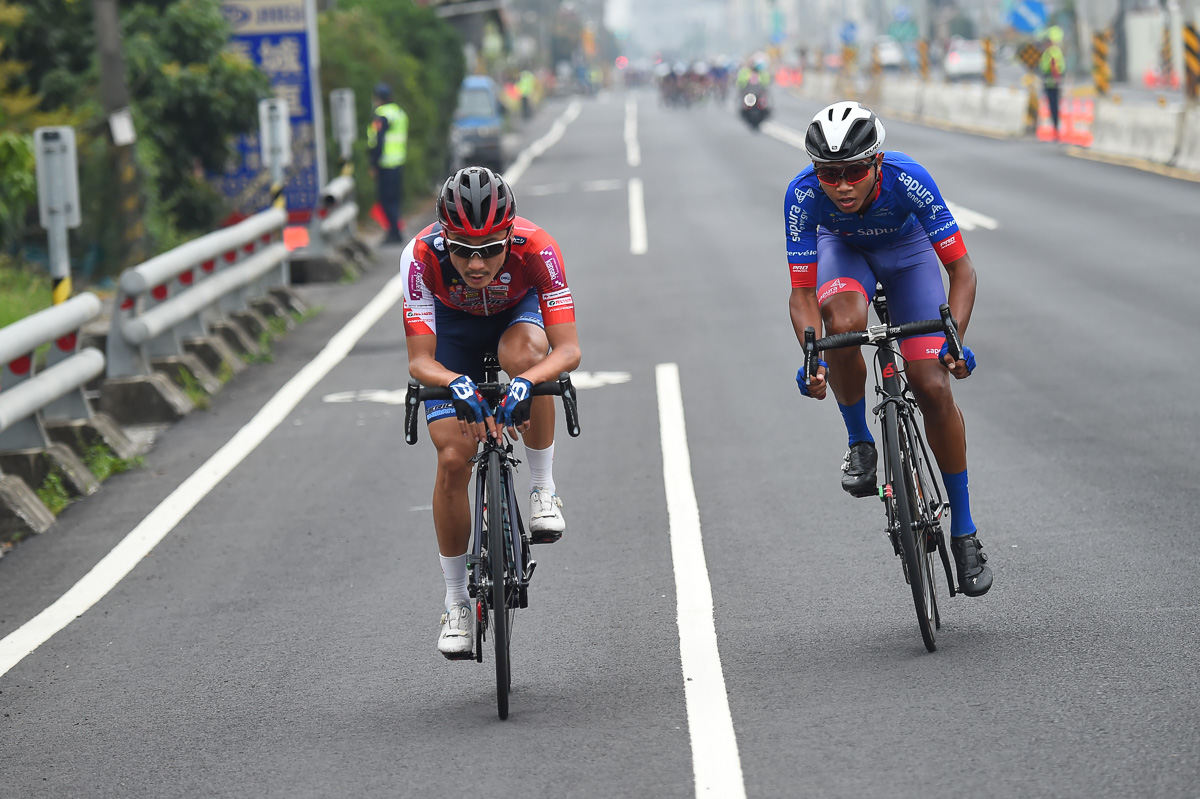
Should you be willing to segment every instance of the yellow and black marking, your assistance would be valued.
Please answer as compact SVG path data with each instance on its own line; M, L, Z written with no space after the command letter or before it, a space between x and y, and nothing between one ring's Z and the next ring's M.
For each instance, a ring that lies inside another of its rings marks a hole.
M274 184L271 189L271 195L270 204L274 207L286 210L286 205L284 195L284 184Z
M1110 90L1111 80L1111 69L1108 62L1111 37L1111 30L1106 30L1093 35L1093 80L1096 92L1099 96L1107 96Z
M879 56L879 49L877 45L873 45L871 53L871 73L873 77L878 78L882 75L882 67Z
M72 297L72 282L70 276L54 279L52 286L52 305L59 305Z
M1195 24L1189 24L1183 29L1184 49L1184 56L1186 80L1185 89L1186 95L1189 99L1196 100L1200 91L1200 34Z
M986 37L983 41L983 47L985 56L984 79L986 85L991 86L995 85L995 47L994 40Z
M929 77L929 47L928 42L924 40L920 40L917 44L919 60L919 72L922 81L928 81Z
M1017 49L1017 56L1027 69L1034 71L1039 70L1040 66L1041 53L1038 47L1030 42L1025 42Z
M1161 72L1164 77L1169 77L1173 71L1171 31L1169 24L1165 24L1163 28L1161 40L1160 51Z
M852 75L856 72L857 62L857 48L853 46L847 45L842 49L842 70L845 75Z

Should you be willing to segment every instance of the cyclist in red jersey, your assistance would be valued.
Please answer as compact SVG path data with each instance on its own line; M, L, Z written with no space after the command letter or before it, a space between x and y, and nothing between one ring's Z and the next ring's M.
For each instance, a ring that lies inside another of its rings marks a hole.
M474 639L475 612L467 593L466 555L471 531L469 488L472 459L489 432L497 437L505 427L512 437L522 434L531 478L530 534L536 544L554 542L566 528L553 478L554 416L553 397L530 397L529 388L577 368L581 360L571 296L557 242L545 231L517 215L513 191L501 176L483 167L466 167L447 180L436 201L437 221L416 235L403 252L400 269L406 272L404 318L410 374L425 386L447 386L455 392L455 402L426 402L429 433L439 455L433 498L433 518L447 591L437 649L449 659L470 658ZM483 354L494 351L512 383L494 416L475 386L483 377Z

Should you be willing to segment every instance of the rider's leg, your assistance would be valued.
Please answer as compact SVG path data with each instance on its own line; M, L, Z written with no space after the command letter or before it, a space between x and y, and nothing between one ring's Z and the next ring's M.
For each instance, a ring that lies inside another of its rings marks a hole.
M826 351L823 356L829 364L828 381L832 389L846 425L850 445L863 441L873 441L866 421L865 400L866 364L860 348L845 348ZM867 301L864 295L856 291L846 291L829 296L821 306L822 318L827 335L864 329L867 322Z
M477 451L477 444L463 435L456 418L452 416L429 422L429 434L439 454L433 496L433 518L447 591L445 604L449 608L455 601L466 601L466 555L469 543L472 520L468 493L471 474L471 459Z

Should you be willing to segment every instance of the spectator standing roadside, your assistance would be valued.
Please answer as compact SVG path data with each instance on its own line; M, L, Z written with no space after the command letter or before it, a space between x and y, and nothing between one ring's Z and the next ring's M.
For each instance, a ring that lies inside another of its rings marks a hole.
M403 201L403 168L406 161L408 130L408 115L392 99L390 86L385 83L378 83L373 90L375 114L369 126L367 136L371 174L376 183L378 200L387 223L385 243L400 243L404 242L402 217Z
M1065 58L1060 45L1063 38L1063 32L1060 26L1051 26L1047 32L1049 43L1042 53L1040 67L1043 89L1046 98L1050 116L1053 126L1055 140L1059 135L1060 84L1065 70Z

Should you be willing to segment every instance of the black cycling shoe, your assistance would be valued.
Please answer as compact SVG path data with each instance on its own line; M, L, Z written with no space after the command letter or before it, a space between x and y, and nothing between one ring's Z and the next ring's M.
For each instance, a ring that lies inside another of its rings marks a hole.
M952 537L951 548L956 564L959 588L962 593L972 597L984 595L992 587L993 577L991 569L986 564L987 556L982 550L982 545L978 540L975 533L966 536Z
M852 445L844 457L843 472L841 483L843 490L855 497L875 496L877 492L876 478L877 452L874 442L862 441Z

